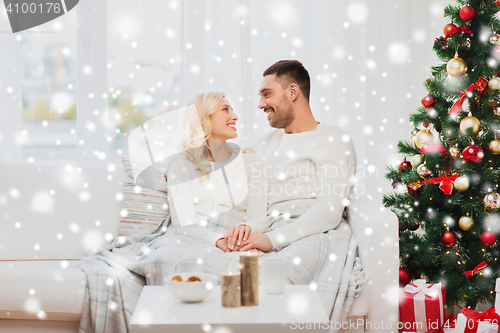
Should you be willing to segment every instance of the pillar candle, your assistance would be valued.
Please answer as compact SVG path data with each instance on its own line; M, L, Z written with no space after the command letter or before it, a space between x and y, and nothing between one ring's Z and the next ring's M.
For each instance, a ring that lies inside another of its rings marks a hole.
M241 299L240 276L241 276L240 272L228 272L221 275L221 302L223 307L237 307L241 306Z
M259 270L258 261L259 257L258 253L249 251L246 253L242 253L240 256L241 287L241 306L251 306L258 305Z

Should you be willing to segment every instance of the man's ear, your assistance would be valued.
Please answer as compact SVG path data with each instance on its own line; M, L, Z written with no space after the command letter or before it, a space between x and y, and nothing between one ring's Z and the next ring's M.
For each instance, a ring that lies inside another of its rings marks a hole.
M294 83L293 83L291 84L290 85L290 97L292 102L293 102L298 98L300 91L299 87Z

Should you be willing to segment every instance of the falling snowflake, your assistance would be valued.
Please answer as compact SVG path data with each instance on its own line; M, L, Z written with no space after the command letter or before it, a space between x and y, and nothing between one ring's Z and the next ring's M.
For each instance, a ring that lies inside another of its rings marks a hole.
M410 54L410 50L407 44L401 42L398 42L394 43L389 46L388 53L389 59L393 62L397 64L401 64L407 62L409 58Z
M11 188L9 189L9 193L14 199L18 199L20 196L21 195L19 190L15 188Z
M43 214L49 214L53 212L55 201L53 197L49 192L42 191L40 192L35 193L31 201L30 209Z
M347 7L347 9L346 14L349 20L353 23L360 24L358 23L362 23L367 20L368 14L368 9L365 3L356 2L351 4Z
M76 234L80 232L80 228L77 223L71 222L73 223L70 223L69 227L70 231L71 231Z
M307 312L310 306L308 298L302 294L298 294L291 295L286 305L289 311L293 314L297 316L303 315L303 314Z
M86 232L85 232L82 237L82 243L85 249L96 249L103 245L103 237L102 233L96 230L90 230Z

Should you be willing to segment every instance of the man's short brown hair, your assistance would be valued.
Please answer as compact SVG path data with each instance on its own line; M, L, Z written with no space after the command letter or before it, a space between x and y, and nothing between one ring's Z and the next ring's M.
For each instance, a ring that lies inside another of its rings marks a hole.
M310 88L310 77L308 72L302 64L302 63L296 60L281 60L272 65L267 69L263 72L263 77L270 75L276 74L277 79L285 89L289 84L293 83L297 84L304 96L309 102Z

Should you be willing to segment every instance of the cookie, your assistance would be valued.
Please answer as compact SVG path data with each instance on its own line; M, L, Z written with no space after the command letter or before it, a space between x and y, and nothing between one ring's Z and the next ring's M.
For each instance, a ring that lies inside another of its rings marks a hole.
M186 281L187 282L201 282L201 279L199 277L195 276L193 276L189 277Z

